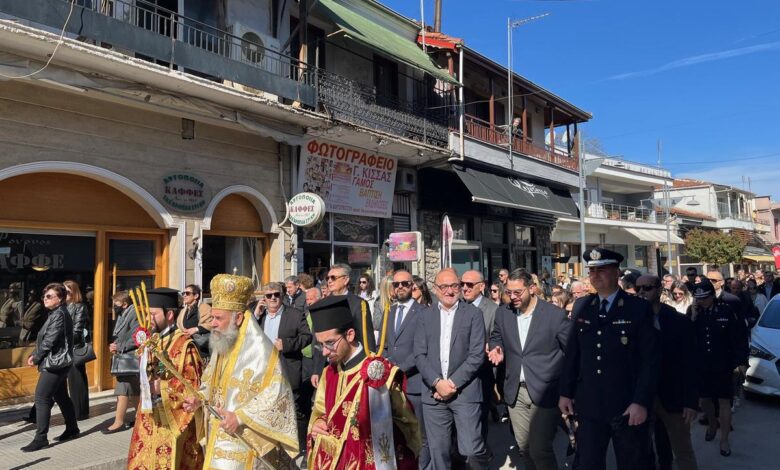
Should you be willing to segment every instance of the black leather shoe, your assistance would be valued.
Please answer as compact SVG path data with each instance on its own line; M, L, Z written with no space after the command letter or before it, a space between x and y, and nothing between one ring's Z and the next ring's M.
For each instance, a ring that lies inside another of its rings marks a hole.
M64 432L59 436L55 438L55 441L62 442L73 439L79 436L80 435L80 431L78 428L74 430L67 430Z
M32 452L47 448L49 444L48 440L34 440L29 444L20 449L24 452Z

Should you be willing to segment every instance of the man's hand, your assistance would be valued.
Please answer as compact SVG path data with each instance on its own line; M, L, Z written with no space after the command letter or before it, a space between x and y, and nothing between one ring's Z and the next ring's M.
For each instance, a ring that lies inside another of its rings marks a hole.
M318 388L319 380L319 375L312 375L310 380L312 385L314 388Z
M283 348L283 344L282 339L278 338L277 338L274 343L275 348L280 352L281 352Z
M504 356L502 348L497 345L494 349L488 352L488 359L493 365L497 366L504 360Z
M682 414L685 423L690 425L691 424L696 420L697 414L697 410L689 408L684 408Z
M190 337L195 334L199 331L198 327L194 327L187 329L183 330L183 334L188 337Z
M322 435L326 436L330 434L326 421L321 418L315 421L312 426L311 433L313 436Z
M109 345L109 349L110 353L115 354L117 351L117 344L114 342Z
M446 400L452 397L457 391L457 389L454 384L451 380L445 380L443 379L438 381L435 387L436 393L440 394L441 400Z
M27 365L31 367L35 365L33 361L33 357L31 354L28 358L27 363Z
M238 430L239 424L236 414L232 412L225 410L222 408L216 408L216 410L223 418L220 422L220 428L224 429L227 433L233 435Z
M564 418L574 415L574 400L567 397L562 396L559 398L559 402L558 406Z
M182 404L182 408L186 412L190 413L194 411L201 406L201 401L197 397L189 396L184 398Z
M647 411L645 407L636 403L632 403L628 407L623 414L623 416L629 416L628 423L629 426L637 426L642 424L646 421L647 417Z

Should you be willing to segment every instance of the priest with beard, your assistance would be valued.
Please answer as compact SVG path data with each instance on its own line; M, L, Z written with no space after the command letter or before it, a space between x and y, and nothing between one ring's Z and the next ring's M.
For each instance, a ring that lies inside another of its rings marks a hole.
M421 440L418 423L405 392L406 380L402 371L384 358L365 351L366 338L359 341L348 299L343 296L332 296L321 300L310 306L312 323L317 342L316 347L329 363L322 372L309 425L308 448L308 468L312 470L339 469L362 470L417 470Z
M202 432L202 410L183 409L182 401L189 393L184 384L174 377L160 365L150 351L144 351L141 360L141 404L138 409L127 460L127 468L131 470L161 470L165 469L186 470L200 470L203 465L203 453L199 442ZM179 292L168 288L156 288L148 291L148 303L151 316L151 333L159 335L159 348L163 350L182 377L189 382L190 390L199 388L202 369L202 362L197 347L189 337L176 329L175 320L179 305ZM143 336L137 329L135 338L137 342L143 341Z
M211 358L202 379L201 393L203 400L196 397L185 397L183 408L193 410L205 405L215 412L208 413L204 469L224 470L289 468L298 452L298 446L295 409L291 387L282 370L279 353L255 321L251 321L251 312L245 309L254 289L252 280L243 276L221 274L214 277L210 285L212 300L212 329L209 340Z

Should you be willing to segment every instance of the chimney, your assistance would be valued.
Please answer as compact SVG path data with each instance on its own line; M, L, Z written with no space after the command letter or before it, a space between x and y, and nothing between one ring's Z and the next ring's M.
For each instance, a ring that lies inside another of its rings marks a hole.
M435 0L434 13L434 29L433 27L434 32L441 32L441 14L442 0Z

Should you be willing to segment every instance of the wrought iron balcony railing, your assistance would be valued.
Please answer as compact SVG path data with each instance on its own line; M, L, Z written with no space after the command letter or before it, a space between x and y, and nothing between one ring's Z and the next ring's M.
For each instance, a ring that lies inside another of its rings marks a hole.
M663 223L663 216L658 216L654 210L648 208L607 203L586 202L587 212L587 216L597 218L620 221L640 222L659 223Z
M446 102L450 99L446 91L433 89L428 91L431 96L425 97L423 92L418 93L424 96L416 100L405 100L377 93L376 88L324 70L317 70L317 84L318 100L323 112L327 113L335 119L367 127L435 146L446 147L448 143L447 116L450 108L445 105L439 107L431 104Z
M575 155L569 155L559 148L546 145L542 147L536 145L521 136L514 135L512 141L512 148L514 152L573 171L578 171L578 161ZM507 148L509 140L505 126L496 126L473 116L466 115L464 125L464 135L492 145ZM457 133L457 121L451 119L450 129Z
M732 219L747 222L753 222L752 214L740 213L738 207L730 206L728 202L722 202L718 201L718 211L720 219Z

